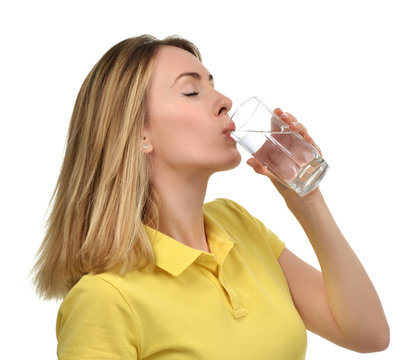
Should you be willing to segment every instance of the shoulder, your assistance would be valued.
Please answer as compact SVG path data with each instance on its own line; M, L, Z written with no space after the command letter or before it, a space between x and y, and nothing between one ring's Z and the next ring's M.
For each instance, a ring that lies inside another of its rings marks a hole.
M232 200L224 198L218 198L214 200L205 204L204 207L205 211L210 215L216 218L216 220L224 224L231 224L235 227L251 228L251 230L265 231L266 227L259 219L254 216L249 212L243 206ZM267 231L271 231L268 228Z
M85 275L73 286L64 299L61 306L65 307L77 301L84 302L91 302L92 304L100 302L104 300L125 301L125 300L114 280L114 275L110 275L109 273L103 273L101 274L89 274Z
M63 326L65 321L80 320L83 315L96 317L112 315L117 312L121 313L125 313L131 317L132 315L132 310L119 288L111 279L112 276L107 273L95 275L93 274L84 275L78 282L69 292L64 299L60 307L58 314L58 321L57 328Z
M274 253L278 258L285 246L285 245L272 231L265 226L263 222L254 216L245 208L243 206L232 200L224 198L218 198L205 204L204 207L205 212L214 218L222 227L236 238L245 239L256 239L255 243L258 247L262 244L266 246L271 246ZM266 241L261 241L261 239Z
M204 204L204 209L208 212L213 215L218 215L236 217L234 216L241 217L245 217L250 218L251 216L247 210L242 206L236 202L230 199L224 198L218 198L214 200Z
M97 358L117 358L110 355L117 354L117 348L121 348L118 353L135 355L138 345L139 335L133 311L117 286L109 280L108 275L102 274L97 275L89 274L82 277L66 296L59 309L57 318L56 331L58 342L58 355L63 356L67 359L74 358L79 354L84 358L93 358L97 354Z

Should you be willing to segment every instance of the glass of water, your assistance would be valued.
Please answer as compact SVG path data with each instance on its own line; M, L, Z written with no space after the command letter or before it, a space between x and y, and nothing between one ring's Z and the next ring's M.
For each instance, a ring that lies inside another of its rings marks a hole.
M235 130L230 132L230 136L260 162L283 184L293 189L302 197L303 197L317 187L327 171L328 165L316 149L300 135L292 130L264 103L257 97L251 97L240 105L231 116L230 121L235 122Z

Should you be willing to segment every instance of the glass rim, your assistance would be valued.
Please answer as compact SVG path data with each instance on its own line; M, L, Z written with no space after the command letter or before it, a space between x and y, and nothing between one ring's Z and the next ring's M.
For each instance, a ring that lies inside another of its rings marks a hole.
M232 121L234 117L240 109L250 101L252 100L256 100L258 104L254 111L252 115L246 119L245 120L240 126L233 131L236 132L245 126L250 120L252 116L257 110L259 106L260 105L261 105L270 112L271 115L276 116L276 115L261 99L257 96L251 96L238 105L229 118L229 121Z
M254 99L260 103L262 105L274 115L275 115L273 111L257 96L251 96L238 105L236 109L235 109L230 117L231 119L241 107L251 100Z

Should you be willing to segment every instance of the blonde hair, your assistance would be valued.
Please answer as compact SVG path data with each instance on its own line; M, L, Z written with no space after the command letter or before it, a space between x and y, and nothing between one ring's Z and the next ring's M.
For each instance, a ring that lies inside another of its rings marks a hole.
M143 129L148 123L146 104L154 57L162 45L176 46L190 52L201 61L201 54L194 44L178 36L172 36L159 40L148 34L124 40L111 48L96 64L85 79L77 97L70 122L61 171L48 208L45 237L39 250L33 270L36 289L39 296L45 299L62 298L84 274L117 269L123 274L134 269L144 269L154 264L154 254L143 224L158 228L158 199L150 181L148 157L141 150Z

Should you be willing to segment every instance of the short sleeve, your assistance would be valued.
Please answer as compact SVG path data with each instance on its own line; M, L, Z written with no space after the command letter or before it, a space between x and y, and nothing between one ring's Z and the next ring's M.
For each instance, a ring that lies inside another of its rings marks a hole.
M220 198L222 199L215 199L225 202L227 206L235 209L240 215L244 217L244 221L250 223L259 230L265 240L269 243L276 258L280 256L285 247L285 243L279 239L279 237L269 229L257 218L249 213L244 207L237 203L229 199Z
M58 343L57 352L59 360L115 359L138 359L137 351L139 339L134 316L129 305L119 291L110 283L96 275L85 275L70 291L65 298L60 307L57 318L56 331Z

